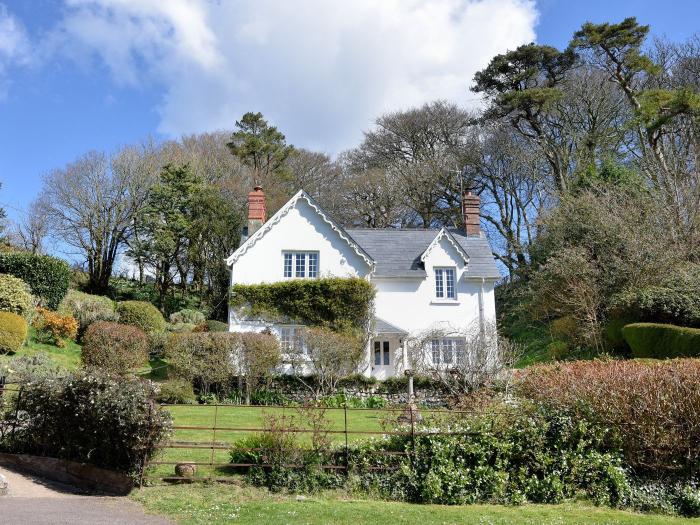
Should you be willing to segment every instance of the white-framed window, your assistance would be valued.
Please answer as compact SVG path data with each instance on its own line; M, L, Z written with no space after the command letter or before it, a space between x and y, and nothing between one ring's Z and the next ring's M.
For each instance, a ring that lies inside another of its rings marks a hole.
M318 277L318 268L319 256L318 252L303 252L287 251L283 253L283 274L285 278L314 278Z
M290 354L293 353L306 353L306 348L304 338L304 331L305 327L301 325L287 325L279 327L279 332L280 346L282 353Z
M434 268L435 278L435 297L439 299L456 299L455 276L455 268L446 267L446 268Z
M432 339L431 344L432 361L433 365L463 365L465 358L465 338L461 337L449 337L445 338L438 338Z
M390 345L389 341L374 341L374 366L389 365L391 364Z

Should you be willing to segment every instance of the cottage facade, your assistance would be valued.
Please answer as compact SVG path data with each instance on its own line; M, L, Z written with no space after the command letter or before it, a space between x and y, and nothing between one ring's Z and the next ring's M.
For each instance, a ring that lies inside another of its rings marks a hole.
M464 199L465 231L453 229L366 229L344 228L335 221L304 191L300 191L267 221L265 210L264 192L257 187L249 196L249 220L247 237L241 245L226 261L230 268L232 283L245 284L271 283L291 279L309 279L325 277L360 277L368 280L376 287L375 320L367 349L366 367L360 372L382 379L402 373L407 368L406 345L408 339L426 333L458 334L471 327L495 324L494 284L500 277L487 239L479 228L479 198L468 194ZM301 327L291 324L274 325L261 320L240 318L233 310L229 312L230 331L260 331L269 329L279 337L284 348L301 343L298 337ZM435 337L428 359L452 358L465 346L459 337Z

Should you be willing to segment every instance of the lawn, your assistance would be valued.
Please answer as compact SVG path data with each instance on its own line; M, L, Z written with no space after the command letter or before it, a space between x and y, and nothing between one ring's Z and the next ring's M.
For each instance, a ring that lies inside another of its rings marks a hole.
M134 491L131 497L143 504L149 512L166 515L183 525L205 524L210 525L234 523L247 524L349 524L353 525L370 524L458 524L501 525L516 524L529 525L554 524L667 525L700 525L700 519L689 519L627 512L576 502L554 505L529 505L509 507L494 505L449 506L423 505L350 498L346 494L333 493L299 499L293 496L274 495L265 490L235 485L222 485L194 484L187 485L148 487Z
M75 370L80 366L81 354L81 346L72 341L66 341L66 346L63 348L59 348L53 345L43 343L38 341L36 330L30 326L27 341L23 347L16 353L4 354L0 354L0 366L15 357L26 356L31 356L42 353L47 355L59 366L71 370Z
M157 461L172 462L190 461L199 462L229 463L228 447L236 441L256 433L255 429L263 428L265 418L282 416L299 418L299 411L294 408L249 406L251 407L198 405L180 405L167 407L173 417L175 427L213 427L216 420L216 428L232 428L249 430L220 430L216 431L196 429L175 429L171 442L179 447L189 444L208 448L213 442L218 449L204 448L199 449L177 448L169 448L164 451ZM382 422L389 416L397 417L400 412L390 412L379 410L358 410L348 409L347 414L347 427L350 432L382 432ZM327 409L325 414L328 421L328 429L332 431L343 431L345 427L345 414L343 409ZM230 476L232 471L224 466L217 467L213 473L207 466L200 466L198 476ZM173 475L174 465L158 465L151 470L150 475ZM355 434L349 433L348 439L350 443L369 438L372 434L359 433ZM345 441L345 433L333 433L328 436L337 444L342 445ZM310 433L298 433L298 439L302 442L309 442ZM294 424L298 427L309 428L301 420Z

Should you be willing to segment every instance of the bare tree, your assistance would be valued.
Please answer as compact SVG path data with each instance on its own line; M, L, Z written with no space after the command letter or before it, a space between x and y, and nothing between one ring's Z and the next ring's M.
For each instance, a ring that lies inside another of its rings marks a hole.
M27 213L20 222L16 224L13 230L10 234L12 241L33 254L41 254L45 252L45 248L44 244L49 232L45 208L45 204L39 199L32 202Z
M51 233L84 257L89 279L88 286L93 291L102 293L106 290L117 257L133 227L133 218L144 203L154 174L150 171L148 163L143 160L148 157L148 151L137 147L127 147L111 157L99 152L89 152L64 168L54 170L45 177L41 197Z
M522 350L517 344L497 334L495 323L486 323L482 325L477 322L465 327L435 328L418 333L407 340L407 349L409 365L413 371L429 375L440 382L453 395L467 394L492 383L496 380L503 380L507 388L510 377L508 372L522 355Z

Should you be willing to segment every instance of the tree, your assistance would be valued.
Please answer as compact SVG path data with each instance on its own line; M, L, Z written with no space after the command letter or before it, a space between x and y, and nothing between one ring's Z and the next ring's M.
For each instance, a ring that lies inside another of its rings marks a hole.
M280 348L278 339L270 333L243 333L234 335L240 336L240 343L237 351L233 354L239 370L239 377L245 377L245 390L246 404L250 404L250 399L253 388L262 381L270 378L274 370L281 362Z
M271 174L279 173L293 148L286 144L285 136L275 127L269 125L260 112L256 113L249 112L244 114L240 121L235 122L238 130L234 132L228 145L232 154L253 170L253 180L255 184L261 184L268 180Z
M116 259L125 242L130 236L133 226L133 220L145 202L152 175L142 161L144 149L126 148L110 158L102 152L89 152L64 168L52 171L45 179L41 199L51 233L84 257L88 275L88 287L91 292L102 294L106 292Z
M40 200L36 200L30 205L29 210L20 223L16 225L14 230L11 235L12 239L25 250L35 254L43 254L45 251L44 244L45 240L49 233L49 225L47 221L46 204Z
M343 378L355 373L359 370L365 356L365 345L362 340L352 335L336 332L322 327L312 327L305 330L302 336L303 344L297 345L289 352L288 358L295 376L301 383L311 391L316 399L335 393L339 381Z

